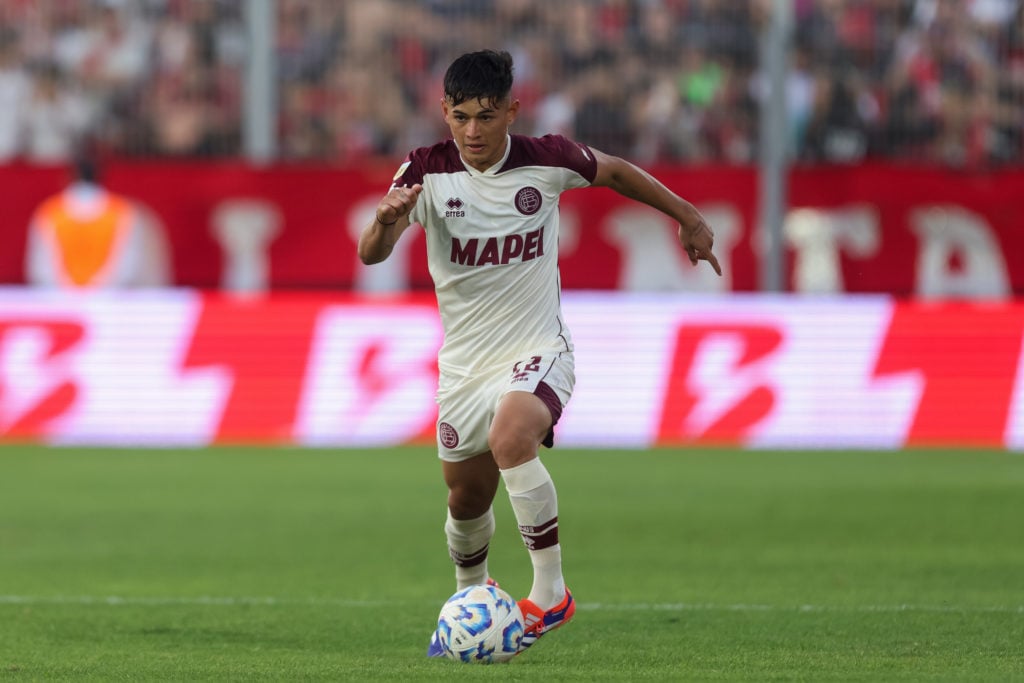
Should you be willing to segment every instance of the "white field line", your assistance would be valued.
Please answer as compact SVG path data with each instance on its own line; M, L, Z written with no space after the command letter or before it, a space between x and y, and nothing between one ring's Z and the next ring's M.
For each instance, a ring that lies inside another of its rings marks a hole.
M857 605L794 605L691 603L578 603L578 609L589 611L674 612L741 612L816 613L891 613L914 612L937 613L989 613L1024 614L1024 605L1001 605L991 606L923 604ZM322 598L294 598L227 596L163 597L155 596L92 596L88 595L62 596L0 595L0 605L89 605L114 606L299 606L361 608L394 607L409 603L384 600L375 601Z

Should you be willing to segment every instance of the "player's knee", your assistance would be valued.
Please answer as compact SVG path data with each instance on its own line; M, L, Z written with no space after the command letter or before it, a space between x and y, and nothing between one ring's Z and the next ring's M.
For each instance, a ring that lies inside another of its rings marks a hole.
M533 434L522 430L496 429L492 427L489 436L489 445L496 461L502 469L513 467L526 461L535 456L540 444L540 439Z
M448 506L452 516L456 519L475 519L486 513L493 503L493 495L482 487L464 486L449 489Z

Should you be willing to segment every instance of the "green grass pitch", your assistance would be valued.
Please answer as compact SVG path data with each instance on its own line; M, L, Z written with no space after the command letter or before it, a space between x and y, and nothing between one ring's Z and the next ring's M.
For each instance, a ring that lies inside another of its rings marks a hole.
M840 452L749 452L728 450L544 451L543 458L559 487L561 535L567 580L579 603L576 619L507 665L471 666L424 658L426 644L441 603L455 588L443 534L445 489L431 448L352 451L229 448L200 450L54 449L5 445L0 451L0 681L512 680L516 681L741 680L1024 680L1024 455L986 451ZM530 567L503 490L499 494L490 569L503 586L518 597L529 589Z

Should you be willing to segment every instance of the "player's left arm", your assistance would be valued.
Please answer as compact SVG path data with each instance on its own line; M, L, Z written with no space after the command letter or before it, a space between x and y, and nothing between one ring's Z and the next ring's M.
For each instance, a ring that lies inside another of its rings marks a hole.
M713 252L714 233L701 214L690 202L677 195L650 174L627 160L590 148L598 165L592 185L607 187L626 197L650 206L669 216L679 224L678 237L692 264L696 266L699 260L708 261L718 275L722 274L721 266Z

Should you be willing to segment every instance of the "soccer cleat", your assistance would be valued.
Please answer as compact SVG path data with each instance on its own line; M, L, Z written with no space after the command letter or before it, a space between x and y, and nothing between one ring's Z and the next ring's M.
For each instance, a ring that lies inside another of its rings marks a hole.
M430 642L428 646L427 655L428 658L435 658L444 657L445 654L436 630L432 634ZM500 585L492 578L488 578L486 582L487 585L498 587Z
M520 653L532 645L543 635L563 625L572 619L575 613L575 602L568 588L562 602L545 612L529 599L523 599L518 602L524 621L524 633L519 649Z

